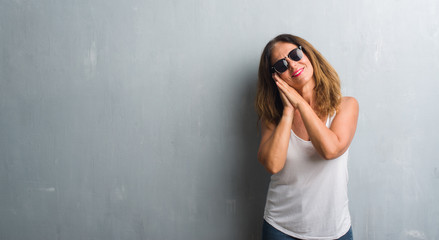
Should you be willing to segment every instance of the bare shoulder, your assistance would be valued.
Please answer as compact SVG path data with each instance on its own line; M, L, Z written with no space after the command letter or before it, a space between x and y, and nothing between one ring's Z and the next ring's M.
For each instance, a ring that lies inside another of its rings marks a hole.
M357 100L353 97L349 96L344 96L341 101L339 109L339 112L343 112L358 113L359 109L359 104Z
M337 113L331 125L330 129L337 135L339 140L344 147L348 147L355 133L359 114L359 105L357 100L353 97L347 97L343 97Z
M358 118L359 112L359 106L358 102L354 97L346 96L342 98L339 108L336 115L334 119L334 125L337 125L344 126L347 124L356 123Z

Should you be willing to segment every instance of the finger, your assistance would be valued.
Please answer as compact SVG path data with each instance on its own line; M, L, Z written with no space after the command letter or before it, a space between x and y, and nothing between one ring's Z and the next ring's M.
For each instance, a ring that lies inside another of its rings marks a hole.
M283 81L283 80L277 72L276 72L273 74L275 79L278 81Z
M276 81L277 82L284 87L287 87L287 83L281 78L279 77L281 76L277 76Z
M278 81L275 82L280 92L284 93L285 89L285 87Z
M282 89L278 88L281 99L286 100L288 99L286 98L285 94Z
M278 73L276 71L275 74L274 72L272 76L273 78L276 82L282 80Z
M280 82L283 80L278 80L280 81L276 81L276 84L278 87L279 88L284 92L287 91L287 87L285 86L285 82Z
M281 89L280 94L283 99L288 101L288 99L283 91Z
M273 79L274 79L276 83L283 81L282 78L277 74L279 73L273 73Z
M286 83L282 84L281 82L276 82L277 85L280 90L284 95L286 99L287 99L291 102L292 101L292 97L293 97L291 94L290 89L291 89Z
M284 94L284 89L283 91L282 86L280 86L278 82L276 82L277 88L278 86L279 93Z
M280 95L283 103L285 107L286 106L292 106L291 102L289 100L285 94L285 92L284 94L281 90L280 92Z
M277 81L277 85L284 89L286 89L285 83L284 83L282 79L281 79Z
M272 79L276 82L277 82L276 75L276 73L273 73L272 75Z

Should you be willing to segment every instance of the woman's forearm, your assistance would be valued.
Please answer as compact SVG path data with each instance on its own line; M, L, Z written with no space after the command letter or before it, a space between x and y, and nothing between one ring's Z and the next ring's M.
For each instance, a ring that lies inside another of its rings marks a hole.
M284 113L279 123L275 128L272 134L263 144L260 148L258 155L259 160L265 167L270 173L274 174L282 170L285 164L288 149L289 141L291 134L291 128L293 117L293 112Z
M332 159L338 157L341 149L337 135L328 128L326 126L317 115L311 107L307 102L303 101L298 106L299 111L311 141L313 145L319 154L326 159Z

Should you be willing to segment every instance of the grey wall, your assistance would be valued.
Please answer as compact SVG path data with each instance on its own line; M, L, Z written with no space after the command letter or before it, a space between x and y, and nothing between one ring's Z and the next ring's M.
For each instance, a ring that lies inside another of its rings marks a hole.
M439 140L437 128L439 93L439 4L437 0L403 1L207 1L203 0L171 1L109 1L89 0L61 1L1 0L0 9L0 239L151 239L259 239L269 175L255 159L259 140L253 104L260 53L268 40L280 33L293 33L310 41L334 66L341 77L344 95L356 96L360 104L360 115L357 133L351 147L349 197L355 239L439 239Z

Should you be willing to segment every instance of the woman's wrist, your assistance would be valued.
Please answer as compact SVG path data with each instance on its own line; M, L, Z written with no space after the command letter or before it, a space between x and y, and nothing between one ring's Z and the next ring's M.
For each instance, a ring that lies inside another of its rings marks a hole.
M293 117L294 113L294 108L292 107L287 107L289 108L284 107L282 116L289 117Z
M309 106L309 105L306 101L302 101L298 103L297 102L296 108L300 110L298 111L302 111L304 108L305 107Z

